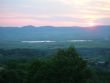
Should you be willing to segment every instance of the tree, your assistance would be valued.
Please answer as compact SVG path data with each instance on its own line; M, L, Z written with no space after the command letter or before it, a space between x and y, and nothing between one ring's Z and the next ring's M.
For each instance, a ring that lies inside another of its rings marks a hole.
M1 71L0 72L0 83L23 83L20 81L22 80L18 78L20 77L18 74L15 70L9 70L5 69Z
M65 50L63 49L59 49L55 56L49 60L48 60L43 64L40 65L40 70L39 67L35 70L33 70L37 72L34 72L34 76L32 78L31 83L87 83L89 79L91 76L90 70L89 70L87 66L86 61L83 60L79 55L74 48L71 47ZM38 66L37 64L36 67ZM39 68L39 73L38 71Z

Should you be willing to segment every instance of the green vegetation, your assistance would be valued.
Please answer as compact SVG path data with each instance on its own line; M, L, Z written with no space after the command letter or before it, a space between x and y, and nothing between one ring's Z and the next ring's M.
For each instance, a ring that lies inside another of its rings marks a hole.
M0 83L110 83L110 71L108 70L99 69L94 66L95 67L91 67L88 63L88 62L82 59L79 54L78 54L74 48L70 47L67 49L57 49L59 50L55 53L51 55L53 55L52 57L44 58L37 58L39 57L32 59L21 59L23 60L15 59L11 60L4 62L6 63L1 63L0 68ZM19 52L15 52L15 54L21 55L19 53ZM8 52L11 53L6 55L8 56L12 54L12 53ZM20 52L26 54L23 50L22 50L24 52ZM34 53L35 51L33 52L32 50L30 51ZM105 63L108 64L110 63ZM28 52L27 54L29 54ZM29 50L28 51L29 53Z

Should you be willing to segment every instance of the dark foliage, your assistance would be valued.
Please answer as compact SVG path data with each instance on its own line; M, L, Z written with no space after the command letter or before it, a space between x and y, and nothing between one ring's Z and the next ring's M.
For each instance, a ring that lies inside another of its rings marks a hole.
M0 83L109 83L110 81L110 72L108 71L98 71L90 68L85 60L84 61L73 47L71 47L67 49L58 49L58 51L54 54L53 54L54 56L49 58L43 59L44 58L40 58L29 60L12 60L0 65ZM23 51L22 53L24 53Z

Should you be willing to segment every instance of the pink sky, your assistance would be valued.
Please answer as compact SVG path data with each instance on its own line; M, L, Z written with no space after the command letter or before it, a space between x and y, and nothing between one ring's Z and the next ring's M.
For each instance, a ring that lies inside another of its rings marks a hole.
M21 26L28 25L41 26L45 25L58 26L87 26L104 25L110 25L110 1L108 0L73 0L0 0L0 26Z

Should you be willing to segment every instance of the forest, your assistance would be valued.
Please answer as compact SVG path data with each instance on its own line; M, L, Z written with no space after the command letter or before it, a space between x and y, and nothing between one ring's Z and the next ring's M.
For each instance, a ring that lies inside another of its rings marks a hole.
M51 53L47 53L40 51L42 50L38 50L30 49L32 50L26 49L21 49L7 50L7 53L5 49L0 49L0 58L1 56L0 65L0 83L110 83L110 64L108 61L101 64L102 63L94 62L89 62L89 60L83 58L77 51L74 47L68 47L70 48L60 49L55 50L57 51L50 50L53 52ZM15 56L22 56L27 54L27 56L29 56L33 55L32 57L26 58L26 56L25 56L21 58L15 57L17 58L9 58L11 56L17 55ZM42 57L38 57L43 55L43 59ZM9 59L5 59L4 57L5 57ZM34 55L38 55L37 57L35 56ZM6 55L4 56L3 58L3 55ZM46 56L47 54L48 56L48 57ZM14 51L14 55L13 54ZM7 56L9 57L6 57Z

